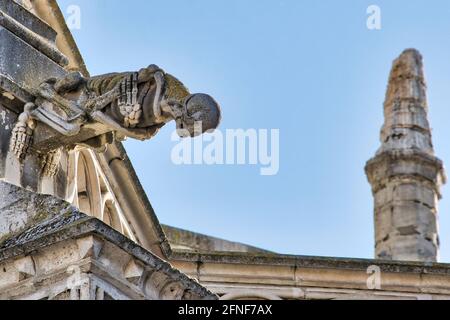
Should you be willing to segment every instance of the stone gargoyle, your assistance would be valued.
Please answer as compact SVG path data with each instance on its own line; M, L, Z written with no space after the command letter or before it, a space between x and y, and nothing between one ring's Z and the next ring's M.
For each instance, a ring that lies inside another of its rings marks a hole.
M33 134L37 121L44 123L64 136L77 137L87 124L97 124L107 128L107 136L122 140L127 137L143 140L151 139L163 125L173 120L176 122L177 133L182 137L192 137L217 128L221 118L220 106L211 96L204 94L191 94L181 82L155 65L151 65L136 72L114 73L88 78L83 77L79 72L73 72L60 79L50 79L41 84L33 93L35 101L26 104L13 130L9 148L20 161L24 160L29 149L33 146ZM44 170L50 175L54 174L55 162L60 160L55 155L56 151L46 152L43 161ZM89 141L77 141L88 146L90 141L98 149L112 139L98 139L94 144L90 138Z

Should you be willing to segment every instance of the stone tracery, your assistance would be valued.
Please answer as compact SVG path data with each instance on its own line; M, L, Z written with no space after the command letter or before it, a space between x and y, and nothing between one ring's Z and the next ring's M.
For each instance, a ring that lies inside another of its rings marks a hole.
M134 241L137 241L131 226L126 219L110 187L108 182L97 161L95 153L91 150L84 148L78 148L71 152L69 168L74 171L69 175L76 178L72 186L73 190L70 191L71 196L67 200L77 207L83 212L99 219L125 235Z

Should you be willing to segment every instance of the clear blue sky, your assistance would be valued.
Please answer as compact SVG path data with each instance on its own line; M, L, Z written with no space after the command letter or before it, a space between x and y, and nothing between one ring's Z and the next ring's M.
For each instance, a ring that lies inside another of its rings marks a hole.
M139 177L161 222L175 226L246 243L282 253L309 255L373 258L373 207L371 191L363 170L366 161L373 156L379 145L379 132L383 121L382 108L388 75L392 61L403 49L411 47L419 49L424 57L429 90L430 116L436 153L447 165L450 161L450 1L404 1L231 0L154 1L142 0L59 0L63 12L70 5L79 5L82 13L81 30L72 30L90 71L94 74L138 69L154 63L180 78L192 91L210 93L221 103L223 110L222 128L280 128L280 170L277 176L260 176L256 166L174 166L170 157L174 143L169 139L174 125L166 126L155 139L144 143L128 140L125 145ZM441 257L443 262L450 262L450 189L444 187L440 210ZM374 32L366 28L366 9L371 3L381 7L382 29Z

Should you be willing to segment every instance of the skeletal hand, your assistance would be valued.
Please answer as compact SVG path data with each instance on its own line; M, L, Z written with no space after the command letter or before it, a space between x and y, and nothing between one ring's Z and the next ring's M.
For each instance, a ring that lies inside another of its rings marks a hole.
M138 73L131 73L130 75L126 76L120 85L120 92L118 100L118 105L120 112L124 118L124 126L127 127L134 128L139 122L142 112L141 106L138 102Z

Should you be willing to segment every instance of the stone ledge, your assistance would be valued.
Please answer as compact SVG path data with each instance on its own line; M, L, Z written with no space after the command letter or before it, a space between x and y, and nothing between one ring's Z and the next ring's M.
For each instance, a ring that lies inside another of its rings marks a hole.
M40 36L43 37L49 41L55 43L57 34L49 25L38 17L34 15L26 9L16 2L12 0L2 0L0 3L0 10L4 12L18 22L27 28L33 31Z
M0 25L0 75L14 83L22 89L32 95L32 90L51 77L60 77L66 74L64 68L59 65L43 53L31 45L25 42L15 34ZM33 70L33 73L27 72L25 70Z
M369 259L343 258L306 256L273 254L269 255L238 253L194 253L186 251L173 251L169 261L182 261L204 263L244 264L247 265L262 265L287 266L301 268L330 269L338 269L347 270L366 271L368 267L374 265L379 266L382 272L441 275L450 276L450 264L425 262L415 262L393 261Z
M29 234L30 230L35 230L35 228L42 227L40 223L51 221L55 218L63 217L66 213L78 212L70 204L51 196L41 195L5 182L0 181L0 248L7 246L12 241L18 241Z
M34 254L36 252L44 250L51 250L51 247L61 243L73 242L79 239L93 236L111 246L117 247L128 254L148 268L155 270L169 278L171 282L177 283L195 296L205 299L217 299L215 295L193 280L153 254L142 248L121 234L97 219L93 218L75 210L69 213L63 214L42 222L3 242L0 248L0 264L26 256Z
M48 41L39 35L35 33L19 23L15 20L0 10L0 25L8 30L22 40L31 46L38 50L44 54L49 58L58 64L63 67L67 65L68 61L66 57L61 53L60 53L55 44Z

